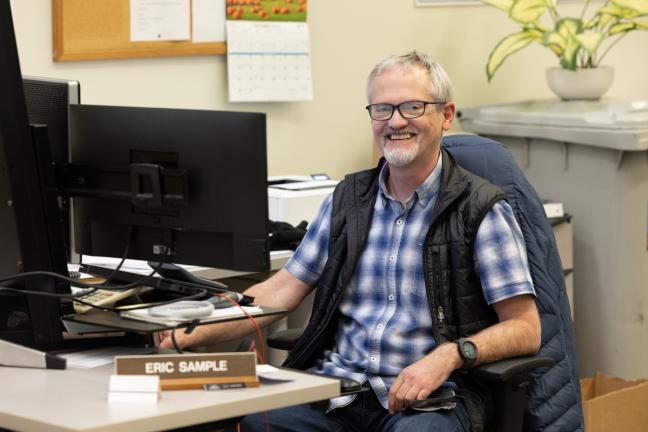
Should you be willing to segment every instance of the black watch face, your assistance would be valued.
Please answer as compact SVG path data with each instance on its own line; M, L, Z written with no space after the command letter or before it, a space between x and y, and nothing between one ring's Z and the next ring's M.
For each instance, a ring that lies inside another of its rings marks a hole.
M478 358L477 357L477 351L476 347L473 343L469 341L465 341L462 345L462 350L464 354L465 358L472 359Z

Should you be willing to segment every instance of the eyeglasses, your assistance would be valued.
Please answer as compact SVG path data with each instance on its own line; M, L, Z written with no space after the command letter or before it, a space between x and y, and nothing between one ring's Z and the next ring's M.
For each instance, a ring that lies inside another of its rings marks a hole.
M373 104L366 106L366 108L371 118L378 121L385 121L391 119L396 108L404 119L412 119L417 118L425 114L427 104L428 105L444 105L446 101L408 101L397 105L389 104L385 103Z

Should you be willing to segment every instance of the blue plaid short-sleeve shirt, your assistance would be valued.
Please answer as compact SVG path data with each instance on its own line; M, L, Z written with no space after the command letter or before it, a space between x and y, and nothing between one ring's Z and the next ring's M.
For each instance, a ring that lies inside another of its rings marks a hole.
M318 360L312 370L323 374L350 378L360 382L368 381L383 406L387 409L387 397L390 387L402 369L419 360L434 349L433 325L427 300L423 272L423 246L441 182L442 161L440 157L435 169L417 189L405 206L390 196L385 186L387 164L380 174L380 188L366 245L340 304L340 318L334 347ZM524 240L511 208L504 200L495 204L479 226L474 248L475 268L480 277L485 299L489 304L522 294L535 294L529 270ZM316 285L327 258L332 200L330 195L324 202L301 244L286 266L287 271L306 283ZM332 408L349 403L352 397L343 397L332 400Z

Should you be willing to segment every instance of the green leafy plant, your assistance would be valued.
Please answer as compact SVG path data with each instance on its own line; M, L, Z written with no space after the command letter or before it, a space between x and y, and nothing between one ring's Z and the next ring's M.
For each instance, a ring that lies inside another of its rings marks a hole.
M551 50L558 58L562 68L572 70L579 68L596 68L611 48L630 32L636 30L648 30L648 20L641 18L648 16L648 0L608 0L593 13L587 14L590 0L584 0L584 5L580 17L562 17L557 8L557 0L481 0L487 4L493 6L506 12L511 19L522 26L522 30L508 35L497 44L490 54L486 68L489 82L507 57L533 42L537 42Z

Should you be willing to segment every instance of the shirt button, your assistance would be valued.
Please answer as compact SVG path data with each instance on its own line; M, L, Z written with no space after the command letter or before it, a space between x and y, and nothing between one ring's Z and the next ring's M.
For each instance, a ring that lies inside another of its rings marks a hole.
M372 356L371 359L372 362L375 362L376 361L376 357Z
M396 221L397 225L400 225L404 222L400 219L399 219Z
M382 329L383 327L383 325L382 324L378 324L377 327L377 328Z
M391 256L390 255L389 260L393 262L395 259L395 257L393 256Z
M394 300L394 295L389 295L388 298L390 300Z

